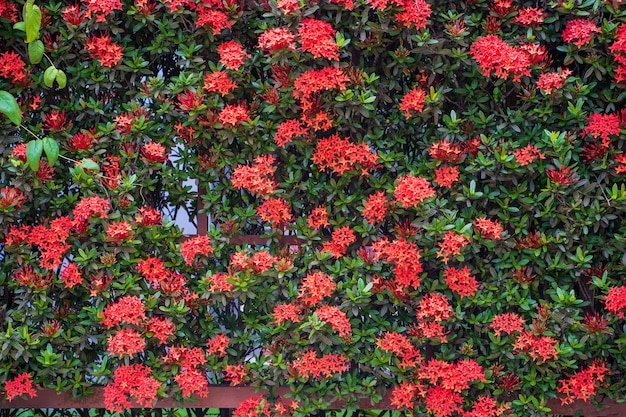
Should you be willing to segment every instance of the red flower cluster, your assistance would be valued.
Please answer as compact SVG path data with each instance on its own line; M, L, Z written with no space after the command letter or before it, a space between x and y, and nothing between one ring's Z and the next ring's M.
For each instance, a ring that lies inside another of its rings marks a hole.
M324 21L311 18L306 18L301 21L298 29L298 33L302 50L311 53L314 58L326 58L332 60L339 60L338 46L334 41L336 31L330 23Z
M617 315L617 317L621 319L624 318L624 311L621 311L626 308L626 286L620 286L618 287L613 287L609 288L608 293L604 298L605 308L609 311Z
M115 370L112 383L108 384L104 389L104 400L106 409L113 412L120 412L133 407L128 397L131 397L144 407L150 407L157 398L157 392L163 384L149 375L151 371L149 367L139 364L134 364L119 367Z
M111 208L109 200L101 197L94 196L92 197L85 197L76 205L73 211L73 228L80 232L86 231L89 221L92 216L97 216L101 218L106 218L108 212Z
M518 14L515 18L512 23L523 26L535 27L541 25L546 17L546 13L542 9L530 7L519 9Z
M279 50L291 50L295 49L295 41L298 35L292 34L288 28L269 28L259 36L258 41L259 48L265 51L272 53Z
M428 198L434 196L435 190L432 186L429 181L424 178L412 175L411 173L398 178L394 193L396 200L403 208L407 208L418 205Z
M382 238L372 244L372 248L374 252L374 259L378 261L382 259L390 264L394 264L394 271L396 287L401 290L406 290L410 288L417 289L421 282L419 274L422 272L421 257L422 251L413 244L402 238L390 242L386 238Z
M166 344L169 338L174 335L174 333L176 330L176 325L164 317L154 316L148 320L147 327L147 331L162 344Z
M562 384L557 389L558 392L566 396L560 400L562 404L569 404L576 400L581 400L588 402L591 397L595 395L604 382L605 378L609 375L609 370L604 363L597 360L585 369L575 373L568 378L558 381Z
M197 27L207 26L216 34L222 31L223 29L232 27L227 14L223 11L224 7L222 2L212 2L211 6L200 4L196 7L197 19L195 23Z
M141 152L143 156L146 160L150 162L163 163L167 161L168 155L166 149L162 144L155 142L148 142L141 147Z
M281 147L285 147L288 142L292 142L294 137L301 136L305 136L309 131L309 127L303 126L299 120L294 119L288 120L280 124L277 128L277 130L274 136L274 140L277 145Z
M422 385L408 382L404 382L399 385L394 387L393 386L390 403L397 409L405 408L411 410L415 409L415 402L418 396L422 398L425 394L425 390Z
M242 401L234 411L233 413L233 417L259 417L261 416L272 417L271 409L269 403L261 396L254 396Z
M220 62L227 68L233 70L238 70L247 58L251 57L245 50L239 42L232 40L234 41L228 41L223 43L217 47L217 51L220 57Z
M495 220L490 220L485 217L479 217L474 220L473 224L476 229L481 235L487 239L496 240L505 240L501 236L504 230L502 226Z
M203 90L210 92L218 92L222 97L226 95L231 91L238 87L230 78L226 72L220 71L214 71L214 72L205 74L204 79L204 83Z
M423 319L430 318L437 322L445 321L455 316L455 312L450 305L447 297L443 294L431 293L425 295L420 301L416 316L419 319Z
M223 334L218 334L213 338L208 340L207 344L208 346L207 353L211 355L224 356L228 354L226 350L231 340L230 338Z
M471 45L470 53L478 63L483 74L487 76L494 72L496 77L506 79L511 75L514 81L520 81L521 77L530 75L530 67L531 63L528 53L520 48L513 47L495 35L488 35L477 40Z
M125 221L121 221L119 222L109 223L107 227L106 236L105 240L108 242L118 243L124 240L131 239L134 235L132 228L132 224Z
M354 171L360 169L362 175L365 175L370 170L378 167L378 155L372 151L368 144L362 143L354 144L347 139L342 139L336 134L331 137L322 139L318 142L311 159L322 170L334 172L341 175L349 171Z
M327 67L319 70L308 70L298 76L294 82L294 89L293 94L296 99L308 99L314 94L323 91L334 89L341 91L345 90L347 84L350 79L341 68Z
M529 144L524 148L517 149L513 152L516 159L519 164L523 166L527 165L538 159L544 159L546 154L542 153L536 146Z
M114 10L122 10L122 2L119 0L81 0L87 9L87 16L89 19L92 15L96 15L96 22L105 22L108 15L114 12Z
M610 136L613 135L618 136L621 132L621 121L618 114L605 114L595 113L587 117L586 121L586 125L582 132L586 135L589 135L595 138L602 138L601 146L606 149L610 148L611 140Z
M511 334L514 332L522 332L524 324L524 320L518 314L514 313L503 313L498 315L494 316L492 322L489 326L490 329L494 330L494 335L498 337L502 333Z
M444 271L444 278L446 283L451 290L457 292L462 297L469 296L473 296L476 292L478 288L478 283L475 278L471 275L470 270L467 266L460 269L451 267L446 268Z
M560 68L558 72L542 73L539 77L537 83L537 87L542 90L546 94L552 94L556 90L562 87L572 72L570 69Z
M249 110L247 106L243 104L228 104L221 110L217 118L224 128L234 127L241 123L249 120L250 118Z
M262 196L266 196L274 192L277 185L274 181L272 176L277 168L273 165L276 159L270 154L262 155L256 157L252 165L240 165L236 167L231 177L231 181L234 187L239 188L244 188L252 192Z
M626 80L626 25L620 24L618 27L616 34L616 39L609 49L614 54L613 57L617 64L614 77L616 83L620 83L623 84Z
M368 197L364 204L364 209L363 207L362 213L364 217L369 223L373 224L378 222L382 222L385 218L387 211L388 202L385 196L385 191L378 191Z
M425 105L425 92L421 89L417 88L415 89L410 89L403 97L401 101L399 106L400 110L404 112L406 119L410 119L414 112L421 113Z
M308 378L329 378L336 374L346 371L349 367L349 363L347 359L341 355L337 354L328 354L324 355L320 358L318 358L316 352L312 349L308 349L300 358L293 361L290 365L298 376L302 376Z
M0 53L0 76L7 79L12 83L18 85L23 85L27 83L31 72L26 70L25 64L20 55L12 51Z
M315 310L315 313L319 319L330 325L333 329L337 331L342 338L348 340L351 338L352 331L350 323L345 313L335 306L323 305Z
M332 253L335 258L338 258L344 255L349 245L356 241L356 237L355 233L351 230L349 226L343 226L333 231L331 237L331 241L325 242L322 247L322 251L326 251Z
M307 218L307 225L312 229L318 229L329 225L328 218L328 213L326 207L320 206L315 208Z
M568 22L562 33L562 37L564 41L574 43L578 48L590 42L594 33L601 33L601 29L595 25L593 21L582 19L573 19Z
M434 181L438 183L441 187L451 188L454 183L459 180L460 172L458 166L444 166L446 165L440 167L435 170L435 176Z
M27 395L31 397L36 397L37 393L33 384L32 377L30 373L22 373L11 379L6 381L4 390L5 392L7 401L12 401L16 397L23 395Z
M250 258L245 251L239 251L232 255L230 261L232 267L243 271L250 270L257 274L262 273L268 270L277 262L277 258L272 255L266 250L262 250L255 252Z
M94 35L88 38L85 45L87 51L91 57L97 59L101 66L110 68L116 66L121 60L123 56L123 48L111 40L111 37L107 35L97 36Z
M284 226L293 221L293 216L291 213L291 209L287 201L281 198L267 198L256 210L256 214L265 222L269 222L274 229L279 229Z
M117 302L108 305L104 310L102 314L103 318L102 324L110 329L114 326L122 324L140 325L146 320L145 307L141 299L136 296L125 296L120 298Z
M384 332L382 336L378 338L376 342L377 347L383 350L389 351L401 359L399 366L404 369L408 368L412 368L421 363L423 359L419 349L414 346L407 337L396 332Z
M110 355L121 357L125 355L132 355L137 353L141 353L145 349L146 343L142 336L134 329L123 329L118 331L113 335L109 335L107 342L107 350Z
M442 242L439 245L440 249L437 253L437 256L442 259L443 263L447 263L450 257L460 254L461 249L469 243L469 238L452 230L448 230L444 235Z
M455 363L442 361L437 359L430 359L418 372L419 378L425 380L429 380L431 384L439 384L444 388L456 393L460 393L465 390L469 389L470 382L474 381L478 381L482 382L486 381L484 369L473 359L469 359L461 360Z
M145 260L142 260L137 263L137 269L150 285L166 294L177 294L181 292L185 284L185 280L183 276L175 272L169 271L162 260L154 257L149 257Z
M21 209L22 204L26 199L24 195L16 188L12 187L5 187L0 189L0 211L4 212L8 212Z
M204 235L200 235L186 240L181 244L180 251L184 259L186 264L190 266L194 264L194 259L199 255L207 257L215 251L211 245L211 240L208 236Z
M17 23L17 8L15 4L11 3L7 0L0 0L0 18L8 19L13 23Z
M426 410L431 413L436 417L449 417L455 413L460 413L462 410L461 406L463 403L463 398L460 394L449 389L447 389L438 385L428 389L425 395L425 400Z
M68 263L60 273L60 277L64 284L67 289L72 288L77 285L79 285L83 282L83 278L81 275L77 265L74 263Z
M230 382L230 386L239 386L244 384L248 378L246 366L245 364L236 364L234 365L226 365L224 369L224 379Z
M554 182L561 186L567 186L577 181L578 177L577 177L575 172L573 172L571 166L562 166L559 168L552 168L546 169L546 174L549 179Z
M301 322L302 307L298 304L294 303L289 303L287 304L282 304L276 305L272 313L274 319L271 323L278 325L282 324L284 322L289 321L295 323Z
M456 144L452 142L447 139L443 139L436 142L431 145L428 152L429 152L430 156L437 160L442 162L455 163L459 162L466 152L460 144Z
M541 359L540 363L543 363L548 360L557 357L558 355L557 347L558 343L554 338L547 336L538 336L528 331L523 331L515 341L513 347L519 351L526 353L534 360Z
M38 247L40 251L40 256L39 263L44 269L51 270L58 268L61 264L65 253L71 247L67 242L72 225L72 221L66 216L55 219L51 222L49 228L42 225L38 225L31 228L26 241L29 245Z
M315 272L309 272L300 282L301 286L299 290L298 298L303 305L307 306L312 306L318 304L323 298L331 295L336 288L336 284L331 277L319 271Z
M181 389L183 397L192 397L192 396L204 398L208 397L208 381L205 372L202 371L196 368L182 368L174 378L176 382Z

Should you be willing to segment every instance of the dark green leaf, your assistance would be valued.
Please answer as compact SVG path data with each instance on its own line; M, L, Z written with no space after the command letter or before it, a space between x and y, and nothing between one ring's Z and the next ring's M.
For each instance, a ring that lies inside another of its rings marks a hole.
M18 126L21 124L22 118L18 103L13 95L5 91L0 91L0 112L4 114L11 122Z
M59 147L56 141L49 137L45 137L42 142L43 142L43 149L46 155L48 162L50 166L54 166L58 159L59 153Z
M36 64L40 63L43 57L44 51L44 45L41 40L37 40L33 42L28 44L28 49L29 59L32 64Z
M28 166L34 171L38 171L40 164L40 160L43 150L43 143L41 139L37 139L29 142L27 146L26 152L27 162Z

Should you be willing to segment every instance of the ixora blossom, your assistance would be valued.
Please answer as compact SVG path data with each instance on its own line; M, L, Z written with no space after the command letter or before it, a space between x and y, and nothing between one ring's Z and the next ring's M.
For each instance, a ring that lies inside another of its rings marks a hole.
M231 180L233 187L240 189L244 188L253 193L263 196L267 196L275 191L277 185L272 176L276 170L275 159L271 154L257 156L251 165L238 165L231 176Z
M166 148L162 144L155 142L150 142L143 145L141 149L142 156L149 162L162 163L166 162L168 158L168 154Z
M228 41L223 43L217 47L217 51L220 57L220 62L227 68L233 70L238 70L243 64L246 59L250 57L246 52L242 45L238 42L233 40L234 41Z
M617 287L613 287L609 288L608 293L604 298L605 309L615 314L620 319L624 318L624 315L626 307L626 286L621 286Z
M495 76L502 79L507 79L510 75L514 81L520 81L521 77L530 75L530 67L531 63L528 54L520 48L513 47L495 35L487 35L476 40L470 48L470 53L478 63L483 74L487 76L493 72Z
M568 77L571 75L572 71L566 68L560 68L559 71L555 72L544 73L539 76L537 83L537 87L545 93L543 94L552 94L556 90L562 87L565 83Z
M133 399L144 407L150 407L157 398L158 391L163 383L150 376L151 370L148 366L138 364L119 366L114 372L113 381L104 387L104 400L106 409L113 412L121 412L132 407L129 397Z
M474 220L473 224L477 231L484 237L488 239L495 240L503 240L506 238L500 237L504 231L502 226L495 220L491 220L484 217L479 217Z
M35 387L33 386L32 375L29 373L21 373L12 379L8 380L5 384L4 389L7 401L12 401L16 397L24 395L28 395L32 398L38 396Z
M422 177L407 174L398 178L394 193L397 202L404 208L414 207L419 205L425 200L435 195L435 190L429 181Z
M334 172L341 175L349 171L355 171L359 170L363 176L370 170L378 167L378 155L365 143L354 144L347 139L341 138L337 135L330 136L332 137L322 139L317 143L311 159L321 170Z
M97 59L101 66L111 68L117 65L121 60L123 56L123 48L116 43L112 41L111 37L107 35L97 36L94 35L87 39L85 47L90 56Z
M300 357L291 363L291 367L296 375L308 378L329 378L337 374L344 372L349 369L349 361L343 356L339 354L326 354L318 357L316 352L312 349L307 349Z
M87 9L88 16L95 15L97 22L105 22L108 15L112 13L116 10L122 10L122 2L119 0L80 0Z
M583 19L573 19L568 22L562 33L562 37L564 41L574 43L578 48L591 42L594 33L601 33L601 29L592 21Z
M404 112L406 119L410 119L414 114L414 113L418 113L423 111L425 104L425 92L421 89L417 88L415 89L410 89L402 98L399 107L402 112Z
M582 400L588 403L592 396L596 395L599 388L603 387L606 377L609 375L610 371L604 363L598 360L594 360L586 369L577 372L567 378L559 381L561 385L556 390L566 396L560 400L562 404L570 404L575 400Z
M211 245L211 239L205 235L201 235L186 240L181 244L180 248L180 252L184 259L186 264L190 266L194 264L195 258L199 255L206 257L213 253L214 249Z
M336 31L329 22L310 18L306 18L301 21L298 31L302 50L311 53L314 58L326 58L332 60L339 60L338 46L334 41Z

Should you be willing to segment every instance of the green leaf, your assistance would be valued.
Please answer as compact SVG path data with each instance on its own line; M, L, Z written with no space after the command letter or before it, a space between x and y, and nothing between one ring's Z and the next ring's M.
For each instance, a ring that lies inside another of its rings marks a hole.
M39 38L39 33L41 26L41 22L42 16L41 9L37 5L33 5L31 10L27 13L25 17L26 39L26 43L30 43L33 42Z
M0 112L4 114L11 122L18 126L21 124L22 118L18 103L17 102L13 95L5 91L0 91Z
M78 166L85 170L93 171L98 172L100 171L99 165L93 160L89 158L82 159Z
M53 139L49 137L45 137L42 142L43 142L43 149L45 153L50 166L54 166L58 159L59 153L59 147L57 142Z
M43 143L41 139L37 139L29 142L27 146L26 152L27 162L28 166L34 171L38 171L40 164L40 160L43 150Z
M44 83L46 87L52 88L54 82L56 78L58 73L58 69L52 65L48 67L44 73Z
M13 27L16 30L24 31L25 33L26 26L24 21L19 21L21 22L16 22Z
M43 57L44 51L44 45L41 40L37 40L28 44L28 49L29 59L32 64L37 64L41 62Z
M60 89L62 89L66 87L67 81L67 77L63 70L58 70L58 72L55 79Z

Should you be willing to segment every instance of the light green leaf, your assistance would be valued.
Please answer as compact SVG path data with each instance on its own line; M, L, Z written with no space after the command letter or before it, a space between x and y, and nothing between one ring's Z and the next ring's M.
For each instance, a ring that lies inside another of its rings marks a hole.
M43 143L41 139L37 139L29 142L27 146L26 152L27 162L28 166L34 171L38 171L40 164L40 160L43 150Z
M44 73L44 82L45 86L51 88L57 76L58 72L58 70L52 65L48 67Z
M0 112L4 114L11 122L18 126L21 124L22 118L18 103L14 97L9 93L5 91L0 91Z
M58 72L55 79L60 89L61 88L62 89L66 87L67 81L67 77L63 70L58 70Z
M57 142L53 139L49 137L45 137L43 140L43 149L46 155L48 162L50 166L54 166L58 159L59 153L59 147Z
M23 21L19 21L21 22L16 22L13 27L15 30L19 30L25 32L26 28L25 22Z
M32 64L36 64L40 63L43 57L44 53L44 45L41 40L37 40L28 44L28 49L29 59Z
M39 33L41 26L41 22L42 16L41 9L37 5L33 5L31 11L25 16L26 32L26 43L30 43L33 42L39 38Z
M86 159L82 159L78 166L84 170L99 172L100 170L99 165L93 160L89 158L84 158Z

